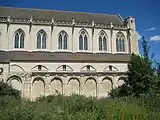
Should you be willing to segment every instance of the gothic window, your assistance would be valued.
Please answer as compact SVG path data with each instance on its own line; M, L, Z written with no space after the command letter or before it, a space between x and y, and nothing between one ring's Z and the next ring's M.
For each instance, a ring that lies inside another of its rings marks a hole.
M100 31L99 40L99 51L107 51L107 38L106 34L102 31L101 33Z
M24 34L23 30L19 29L18 29L15 34L15 37L14 48L24 48Z
M79 39L79 50L88 50L88 39L87 34L85 30L83 30L80 32Z
M119 52L125 52L125 39L124 35L120 32L119 32L116 37L116 51Z
M62 50L67 50L67 42L68 36L66 32L65 31L61 31L59 34L58 39L58 49L60 50L64 49Z
M47 36L44 30L40 30L37 35L37 49L46 49L46 36Z

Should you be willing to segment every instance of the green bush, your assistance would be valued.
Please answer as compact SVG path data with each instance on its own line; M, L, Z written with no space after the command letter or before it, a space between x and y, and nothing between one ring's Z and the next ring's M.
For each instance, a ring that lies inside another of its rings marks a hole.
M16 96L14 97L20 98L20 92L12 87L12 86L7 84L7 83L0 81L0 96Z
M76 120L128 120L149 120L150 117L151 119L151 113L150 115L151 110L146 106L143 104L149 104L146 102L141 103L143 102L137 102L138 100L137 99L133 100L132 98L132 101L126 98L116 99L107 99L109 98L98 99L90 97L91 98L87 98L84 96L73 95L71 96L63 96L57 95L59 96L51 96L39 98L38 100L31 102L32 101L21 100L11 96L1 97L0 104L0 114L1 118L0 120ZM144 101L147 99L143 99Z

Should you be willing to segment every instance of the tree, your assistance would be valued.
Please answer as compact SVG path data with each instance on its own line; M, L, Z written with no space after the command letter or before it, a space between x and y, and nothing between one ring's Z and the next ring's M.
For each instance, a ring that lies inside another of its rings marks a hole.
M131 59L129 63L128 64L128 71L127 73L128 77L129 78L124 80L124 84L121 86L120 86L114 90L112 90L110 94L112 97L116 95L117 95L116 97L135 95L135 96L139 97L141 94L146 93L153 87L154 83L154 74L155 72L153 68L152 67L152 62L149 58L149 48L147 42L143 36L142 42L143 54L142 56L141 56L133 54L131 55Z
M15 89L13 89L13 87L4 82L0 81L0 96L13 96L19 98L20 98L20 91L19 91Z

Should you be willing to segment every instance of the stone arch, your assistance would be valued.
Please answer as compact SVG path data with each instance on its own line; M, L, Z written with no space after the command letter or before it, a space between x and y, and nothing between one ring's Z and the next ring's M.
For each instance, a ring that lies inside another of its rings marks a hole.
M56 70L57 72L60 71L73 71L73 68L68 65L63 65L59 66ZM65 68L65 69L64 70L64 68Z
M26 31L21 28L17 28L19 29L16 29L14 33L12 34L13 36L12 37L14 41L16 33L18 33L18 31L20 31L24 34L24 38L26 38L26 35L24 31Z
M118 33L117 31L116 38L116 52L125 52L126 50L126 40L124 35L120 30Z
M20 28L16 30L13 35L13 41L14 45L13 43L14 46L12 47L18 49L16 48L20 49L18 48L23 49L24 49L25 41L26 36L24 31Z
M84 84L83 94L87 96L97 97L97 83L95 78L91 77L90 77L88 78L87 78Z
M71 77L68 81L67 88L66 92L67 90L66 94L68 95L73 94L80 94L80 83L79 79L75 77Z
M117 85L120 86L123 84L124 84L124 80L128 78L124 77L119 77L118 82L117 80Z
M34 79L32 83L32 98L35 99L35 98L45 96L45 83L43 78L41 77L38 77L34 78Z
M103 30L99 30L101 31L97 34L97 38L98 37L103 34L101 33L105 33L104 34L108 39L108 36L106 32L104 32L106 31L102 29Z
M99 96L102 97L108 97L108 92L113 89L113 82L111 78L107 76L108 77L104 77L101 82L99 92Z
M36 36L41 32L43 32L46 36L47 37L48 37L47 33L44 29L41 29L37 30Z
M60 77L56 77L52 79L49 85L50 85L50 94L53 95L63 94L63 84L62 79L58 78Z
M13 75L11 76L7 79L7 83L8 83L15 89L20 91L22 95L23 85L22 81L20 77L16 75Z
M25 72L23 68L20 66L16 64L12 64L14 65L11 65L10 72Z
M118 70L115 66L111 65L109 65L103 69L105 70L103 71L118 71Z
M31 70L32 71L39 71L38 69L38 66L41 66L41 70L40 71L44 71L48 71L48 68L46 66L42 65L38 65L34 66Z
M79 70L82 72L96 72L98 70L94 69L96 68L90 65L86 65L84 66Z
M88 31L84 28L83 28L79 31L78 35L79 33L79 35L82 34L83 30L87 36L88 38L89 36Z

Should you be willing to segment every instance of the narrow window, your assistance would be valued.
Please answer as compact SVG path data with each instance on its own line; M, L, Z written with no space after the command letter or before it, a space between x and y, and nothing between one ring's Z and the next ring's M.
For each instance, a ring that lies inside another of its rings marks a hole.
M122 33L118 33L116 37L116 51L119 52L125 52L125 39L123 34Z
M40 65L38 65L38 71L41 71L42 70L42 66Z
M86 34L84 37L84 50L88 50L88 42Z
M87 71L90 71L90 67L91 66L87 65Z
M64 38L64 44L63 49L65 49L66 51L67 47L67 35L65 33Z
M62 50L67 50L68 45L67 44L68 35L67 34L65 31L61 31L59 34L58 39L58 49L60 50L64 49Z
M79 37L79 50L88 50L88 39L86 31L82 30Z
M42 35L38 34L37 39L37 49L41 49L41 36Z
M58 49L62 49L62 37L63 36L59 35L58 44Z
M46 31L40 30L37 35L37 49L46 49L46 36L47 36L45 32Z
M63 65L63 71L66 71L66 65Z
M83 38L81 34L79 37L79 50L83 50Z
M19 48L19 35L20 34L16 33L15 38L15 48Z
M107 51L107 38L106 40L107 37L105 33L103 32L105 31L101 31L99 35L99 51Z
M102 51L102 37L100 35L99 40L99 51Z
M105 35L103 38L103 50L106 51L107 51L107 43Z
M15 34L15 37L14 48L24 48L24 32L20 29L18 29Z
M110 65L109 67L109 71L112 71L112 66Z

